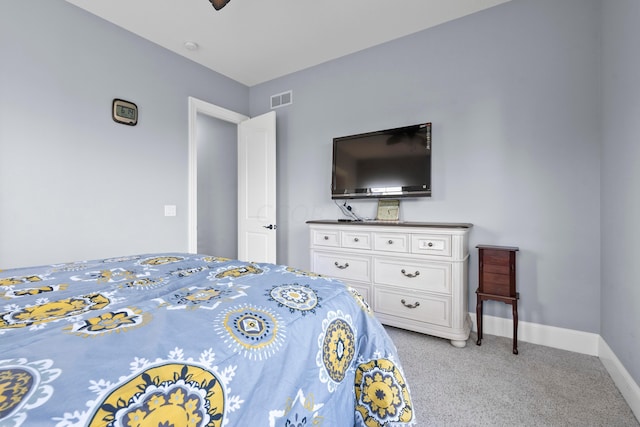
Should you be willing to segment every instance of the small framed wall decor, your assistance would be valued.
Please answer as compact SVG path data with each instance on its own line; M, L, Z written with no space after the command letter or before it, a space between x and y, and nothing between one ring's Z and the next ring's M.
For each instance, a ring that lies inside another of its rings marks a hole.
M395 199L379 199L378 204L376 220L391 221L399 221L399 200Z
M112 117L115 122L132 126L136 126L138 119L138 109L137 105L131 102L120 99L114 99L112 105Z

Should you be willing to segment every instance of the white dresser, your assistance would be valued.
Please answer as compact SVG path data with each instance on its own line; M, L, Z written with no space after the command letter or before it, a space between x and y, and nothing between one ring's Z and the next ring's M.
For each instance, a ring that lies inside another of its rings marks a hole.
M385 324L449 339L454 346L465 347L472 326L468 310L468 234L473 224L461 223L372 222L341 222L333 220L306 221L310 228L311 271L339 278L360 292L370 304L379 320Z

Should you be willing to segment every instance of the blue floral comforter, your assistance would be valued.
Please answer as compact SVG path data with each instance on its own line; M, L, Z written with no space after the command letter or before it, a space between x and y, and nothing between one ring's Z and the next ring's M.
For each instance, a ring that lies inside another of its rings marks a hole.
M0 426L151 426L155 427L218 426L258 427L263 426L402 426L414 424L414 413L408 389L395 347L360 295L338 281L281 265L249 263L203 255L163 253L0 271Z

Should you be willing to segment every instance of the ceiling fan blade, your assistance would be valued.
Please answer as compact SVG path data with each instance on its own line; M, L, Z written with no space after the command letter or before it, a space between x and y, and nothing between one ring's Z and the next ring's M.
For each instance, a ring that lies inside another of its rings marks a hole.
M230 2L230 0L209 0L215 10L219 10L223 8L226 4Z

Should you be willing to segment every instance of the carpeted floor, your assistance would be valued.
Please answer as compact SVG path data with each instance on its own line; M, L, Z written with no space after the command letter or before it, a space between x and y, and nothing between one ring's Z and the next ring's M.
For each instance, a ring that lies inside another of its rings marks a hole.
M597 357L522 342L518 343L519 355L512 355L512 340L485 334L481 347L475 344L476 337L474 333L464 349L453 347L447 340L390 327L385 327L397 347L412 395L418 426L573 426L580 427L595 426L636 427L640 425L601 362Z

